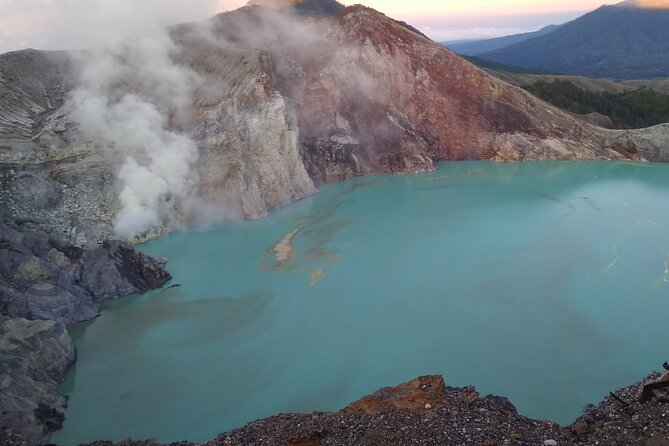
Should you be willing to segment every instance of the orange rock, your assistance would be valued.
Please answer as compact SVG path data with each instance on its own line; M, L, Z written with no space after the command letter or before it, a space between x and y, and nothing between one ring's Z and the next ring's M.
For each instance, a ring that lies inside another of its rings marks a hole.
M344 411L357 412L362 412L368 415L374 415L385 409L398 409L421 410L430 411L445 405L445 397L447 393L443 377L439 376L424 376L395 387L390 387L384 388L351 404L344 409Z

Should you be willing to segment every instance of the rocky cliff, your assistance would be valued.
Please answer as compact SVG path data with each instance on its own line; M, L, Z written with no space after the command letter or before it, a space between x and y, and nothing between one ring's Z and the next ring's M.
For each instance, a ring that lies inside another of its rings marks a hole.
M62 243L41 232L20 231L4 226L0 227L0 314L29 319L55 320L67 326L96 317L100 311L100 304L104 301L147 291L162 286L172 277L164 270L165 260L151 258L135 251L126 243L115 241L105 241L95 248L85 249Z
M56 396L56 389L67 369L74 363L75 355L74 347L63 325L55 321L39 320L30 321L22 318L11 319L0 315L0 444L8 446L41 443L55 430L61 428L64 417L66 397Z
M123 242L107 241L94 248L84 249L55 240L43 232L19 231L1 223L0 235L0 444L8 446L41 445L52 432L61 428L67 398L56 396L56 389L75 358L74 346L65 328L78 322L92 319L98 315L103 301L148 291L163 285L171 278L163 269L165 262L139 253Z
M368 174L421 172L433 169L436 161L478 159L517 161L532 159L641 159L666 162L669 134L665 127L637 132L612 132L600 129L565 113L504 82L494 78L402 24L364 6L349 7L332 16L299 16L260 6L250 6L214 17L209 22L179 26L170 31L177 50L172 53L174 63L193 72L200 80L188 108L187 124L178 128L199 147L195 170L192 174L202 206L189 213L182 204L176 205L152 236L203 220L226 218L261 218L272 210L316 192L316 185ZM71 54L30 50L0 55L0 203L22 227L42 231L84 247L113 235L113 223L121 208L119 174L124 156L81 132L69 99L80 77L79 66L88 53ZM176 125L175 110L170 111L167 124Z

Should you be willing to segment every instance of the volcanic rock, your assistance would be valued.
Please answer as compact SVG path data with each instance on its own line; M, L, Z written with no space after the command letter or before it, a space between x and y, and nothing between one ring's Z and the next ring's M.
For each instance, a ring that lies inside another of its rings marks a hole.
M630 405L624 405L613 397L607 397L598 407L592 407L572 426L565 428L548 421L534 420L519 415L513 405L505 398L494 396L479 397L474 388L455 388L445 386L441 376L422 377L396 387L385 388L354 403L337 413L285 414L257 421L208 441L203 446L299 445L308 446L347 446L352 445L375 446L417 445L432 446L452 445L457 446L480 445L484 446L556 444L566 446L589 445L638 445L653 446L669 444L669 426L666 422L666 393L643 405L638 399L644 384L660 376L652 375L635 385L616 391L616 395L629 401ZM158 442L149 442L128 440L115 445L111 442L96 442L89 446L158 446ZM420 405L429 400L430 410ZM174 443L175 446L188 443Z
M30 319L49 319L57 321L67 326L96 317L99 313L101 302L137 293L142 293L163 286L171 277L164 269L165 261L149 257L137 252L125 243L117 241L105 241L95 248L83 249L60 242L41 232L21 231L0 225L0 315Z
M74 347L63 324L57 322L44 320L30 321L23 319L11 319L0 315L0 443L4 446L17 446L43 444L52 432L62 427L66 402L66 397L56 396L56 389L67 369L73 364L75 357Z

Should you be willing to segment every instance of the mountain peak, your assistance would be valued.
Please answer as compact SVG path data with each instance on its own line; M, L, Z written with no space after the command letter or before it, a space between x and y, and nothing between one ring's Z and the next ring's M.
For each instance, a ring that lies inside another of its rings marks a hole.
M273 8L277 8L277 9L296 5L297 4L302 3L306 0L250 0L245 6L264 6Z
M263 6L275 9L284 10L288 9L300 15L309 16L314 16L333 15L344 9L344 6L336 0L250 0L245 6Z

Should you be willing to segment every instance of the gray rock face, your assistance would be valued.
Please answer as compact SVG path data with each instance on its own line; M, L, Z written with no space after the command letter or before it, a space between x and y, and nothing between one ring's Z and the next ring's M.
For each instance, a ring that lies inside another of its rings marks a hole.
M253 49L237 49L223 48L192 36L185 30L178 30L173 33L182 46L192 49L184 53L182 61L200 75L209 88L198 90L195 105L197 124L190 135L201 146L198 172L200 176L200 197L225 213L224 217L255 219L265 217L270 211L315 193L316 189L303 164L299 139L299 130L295 112L286 99L275 89L271 75L272 66L267 53Z
M92 249L84 249L61 243L41 232L20 232L5 226L0 226L0 314L31 319L53 319L67 326L96 317L99 313L100 302L150 290L162 286L171 278L164 268L164 260L151 258L135 251L127 244L116 241L107 241Z
M60 52L21 51L0 56L0 90L8 92L0 96L0 205L9 211L11 219L26 229L44 231L54 237L82 246L96 246L97 242L113 236L112 223L119 209L119 186L116 179L121 162L119 155L82 138L66 103L77 76L70 55ZM302 162L298 127L293 107L273 86L270 61L267 53L254 49L226 49L201 38L175 30L174 37L185 49L179 61L201 76L207 86L196 91L193 100L193 122L186 135L199 145L200 153L198 164L199 196L206 205L203 219L254 219L264 217L272 210L315 193L316 189ZM198 221L176 212L163 229L163 233Z
M67 398L56 395L56 389L67 369L74 363L75 353L73 344L67 333L64 325L54 321L39 320L11 319L0 315L0 443L4 446L18 446L43 444L51 433L62 426Z
M171 277L163 268L165 261L153 259L135 251L125 243L117 241L106 241L93 248L85 249L59 242L42 232L20 231L0 223L0 444L10 446L41 445L52 432L60 428L64 417L65 398L56 396L56 389L75 358L74 348L66 330L67 326L97 317L102 301L147 291L164 285Z
M67 96L74 86L75 76L70 55L64 52L49 52L27 50L0 55L0 120L0 206L7 208L10 218L27 229L43 230L58 239L77 241L79 245L92 244L111 234L111 221L116 193L113 189L115 176L110 162L103 154L76 142L73 137L74 128L64 108ZM80 224L89 220L96 221L95 225Z

